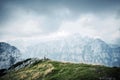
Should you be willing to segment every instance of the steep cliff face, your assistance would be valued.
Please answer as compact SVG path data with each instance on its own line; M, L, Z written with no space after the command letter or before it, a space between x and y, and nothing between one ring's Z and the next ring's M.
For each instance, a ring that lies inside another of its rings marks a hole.
M0 42L0 69L7 68L9 67L18 61L19 61L20 56L19 58L20 55L20 52L16 47L12 46L9 44L4 42Z

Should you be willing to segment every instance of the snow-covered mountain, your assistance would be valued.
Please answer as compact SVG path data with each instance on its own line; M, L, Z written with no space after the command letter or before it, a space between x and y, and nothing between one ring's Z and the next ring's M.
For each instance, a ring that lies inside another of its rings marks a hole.
M58 39L51 40L39 41L32 41L31 40L32 44L30 46L30 42L28 46L24 45L26 42L27 44L27 41L23 43L21 42L23 41L15 42L9 42L12 44L18 47L23 53L23 57L26 58L31 58L36 57L41 58L45 57L56 60L61 61L65 61L76 62L85 63L96 64L100 64L108 66L120 66L120 47L112 47L110 46L106 43L100 39L91 38L87 37L82 37L78 34L73 34L75 35L70 35L70 36ZM22 43L23 45L21 46Z
M18 61L19 61L20 56L19 58L20 55L20 52L16 47L12 46L7 43L3 42L0 42L0 69L7 68L8 68L12 65Z

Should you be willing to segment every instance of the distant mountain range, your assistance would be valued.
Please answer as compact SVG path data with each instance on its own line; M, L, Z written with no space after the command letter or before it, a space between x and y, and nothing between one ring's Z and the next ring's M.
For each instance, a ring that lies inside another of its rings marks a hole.
M58 39L51 40L39 41L38 40L29 42L29 44L28 46L24 45L27 44L28 41L22 43L22 41L16 41L8 42L16 46L23 52L22 57L26 58L25 59L29 58L33 58L36 57L41 58L46 57L54 60L61 61L76 62L80 63L95 64L110 66L120 66L120 47L116 46L117 45L112 45L112 46L106 43L100 39L91 38L87 37L82 37L78 34L73 34L75 35L70 35L70 36Z
M16 63L18 61L19 61L20 56L19 58L20 55L20 52L16 47L12 46L9 44L4 42L0 42L0 69L7 68L8 68L12 65Z

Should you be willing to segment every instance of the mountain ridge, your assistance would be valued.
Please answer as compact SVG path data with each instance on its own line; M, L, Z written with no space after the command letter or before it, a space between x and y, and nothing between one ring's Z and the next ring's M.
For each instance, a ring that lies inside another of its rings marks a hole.
M120 68L116 67L107 67L99 65L90 65L81 63L80 65L80 63L76 63L62 62L51 60L46 58L44 59L27 59L28 61L32 60L36 60L33 63L27 66L21 67L23 68L17 69L13 68L13 70L10 70L6 71L7 73L1 76L0 79L3 80L22 80L20 79L25 80L102 80L100 79L109 80L107 79L114 80L119 80L120 78ZM24 62L27 60L22 61Z
M32 58L36 57L41 59L42 58L45 56L51 59L61 61L75 62L82 63L99 64L109 66L120 66L120 47L112 47L108 44L102 40L97 38L94 38L84 37L78 34L74 34L76 35L72 35L59 39L58 39L43 41L42 42L37 40L29 42L28 40L28 44L30 45L27 45L27 41L22 43L22 41L18 43L17 42L15 43L14 41L10 43L16 46L23 52L23 56L26 60L28 58ZM23 45L26 44L25 46Z

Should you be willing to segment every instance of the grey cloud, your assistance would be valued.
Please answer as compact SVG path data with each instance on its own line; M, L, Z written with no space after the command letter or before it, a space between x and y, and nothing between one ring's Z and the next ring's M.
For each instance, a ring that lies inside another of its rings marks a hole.
M91 14L97 15L102 17L100 18L104 18L106 16L110 16L114 14L114 12L116 16L119 20L120 12L120 0L0 0L0 27L2 29L1 27L6 27L3 25L8 23L11 19L12 18L16 17L17 18L14 14L17 10L15 9L21 8L24 12L28 12L28 14L32 12L34 12L40 16L44 16L46 17L46 21L43 23L45 24L39 27L43 29L43 33L37 33L40 34L45 34L57 31L60 27L61 24L63 20L74 20L78 19L78 17L82 14L93 13ZM0 32L0 36L7 35L9 35L9 33L5 32ZM66 9L70 10L69 11L69 14L65 13ZM23 34L21 33L20 35L24 35L24 32ZM21 11L20 14L23 14ZM13 20L13 22L15 21L17 20ZM6 28L10 26L8 24L8 26ZM60 14L63 13L63 15ZM14 35L13 33L12 35ZM18 16L19 18L19 15Z
M55 13L53 12L56 10L67 8L70 10L72 15L69 17L76 18L79 16L76 16L82 14L87 13L95 13L99 14L100 13L104 13L108 11L109 12L105 14L107 14L113 11L118 9L119 7L120 9L119 3L120 5L120 1L118 0L98 0L100 1L96 0L58 0L60 1L56 0L34 0L36 1L32 0L0 0L0 22L5 21L9 19L10 13L12 11L16 11L12 9L14 9L14 7L22 7L25 11L35 11L35 12L40 14L41 15L50 16L54 17ZM12 5L13 7L11 7ZM60 18L59 16L58 18Z
M120 9L119 9L116 16L116 19L120 19Z
M5 16L2 14L7 13L8 13L8 10L6 9L4 9L7 4L7 6L11 5L15 5L15 7L23 7L23 9L28 10L32 10L38 12L39 14L48 15L54 14L54 12L53 11L57 9L67 8L73 12L74 14L78 14L86 12L92 12L96 13L108 11L115 10L119 8L120 8L120 5L119 7L120 1L118 0L58 0L60 1L56 0L34 0L36 1L32 0L1 0L0 3L1 1L1 6L0 11L2 16Z

